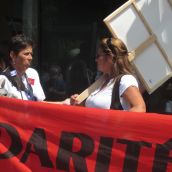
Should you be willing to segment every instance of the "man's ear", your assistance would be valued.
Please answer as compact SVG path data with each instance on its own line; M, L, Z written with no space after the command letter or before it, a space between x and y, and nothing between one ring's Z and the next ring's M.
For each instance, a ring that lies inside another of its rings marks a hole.
M14 65L15 63L15 59L16 55L13 50L12 52L11 50L10 55L11 61Z
M10 53L10 57L13 58L15 57L15 55L14 51L11 51Z

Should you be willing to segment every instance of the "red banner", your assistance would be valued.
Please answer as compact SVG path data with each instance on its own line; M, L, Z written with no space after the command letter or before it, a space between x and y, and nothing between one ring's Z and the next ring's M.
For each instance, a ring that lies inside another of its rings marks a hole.
M98 109L80 107L63 105L59 105L37 102L25 101L9 98L1 98L0 99L0 170L4 172L63 172L67 171L74 172L159 172L172 172L172 155L171 151L172 147L172 116L146 113L133 113L121 111L104 110Z

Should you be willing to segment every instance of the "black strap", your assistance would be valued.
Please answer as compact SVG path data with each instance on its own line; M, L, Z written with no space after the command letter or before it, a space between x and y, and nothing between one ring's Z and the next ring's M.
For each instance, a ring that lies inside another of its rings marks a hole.
M25 87L23 83L19 77L17 77L17 73L15 74L11 74L11 70L12 71L9 67L3 71L2 74L3 75L5 75L12 84L14 86L18 89L16 90L23 91L25 90ZM13 71L15 71L14 69Z
M12 85L16 87L18 91L21 91L19 92L23 91L25 92L28 99L31 100L35 101L37 100L35 96L33 94L33 90L29 82L28 83L28 78L26 74L25 75L28 87L27 89L22 81L22 79L17 76L17 72L16 74L12 74L10 68L8 68L1 73L1 74L6 76L8 79L12 84Z
M25 91L29 100L37 101L37 98L34 96L32 87L30 83L28 81L28 77L25 72L26 83L27 81L28 88L25 88Z
M116 79L112 92L112 96L110 109L119 110L123 110L122 106L120 102L119 95L119 89L121 78L123 75L119 75Z

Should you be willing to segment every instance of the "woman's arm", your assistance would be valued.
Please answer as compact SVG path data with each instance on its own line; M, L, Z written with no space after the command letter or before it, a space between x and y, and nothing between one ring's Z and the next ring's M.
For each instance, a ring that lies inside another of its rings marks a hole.
M61 101L41 101L45 103L56 104L68 105L72 105L70 103L70 98L66 98L65 100Z
M122 96L123 96L126 101L130 104L131 108L130 107L129 111L134 112L146 112L146 106L141 94L139 90L136 86L129 86L124 92Z

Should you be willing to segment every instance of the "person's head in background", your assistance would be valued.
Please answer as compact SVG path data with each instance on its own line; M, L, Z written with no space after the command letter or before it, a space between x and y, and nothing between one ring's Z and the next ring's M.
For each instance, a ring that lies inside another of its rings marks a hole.
M51 65L49 71L50 77L52 78L56 78L59 79L57 78L61 79L62 77L62 70L60 66L58 65Z
M18 74L24 74L26 70L30 67L32 61L33 49L33 42L30 38L25 36L26 35L21 34L17 34L10 39L8 47L9 48L9 52L10 60L9 58L12 67L16 70Z
M4 54L0 52L0 72L4 70L6 68L5 55Z
M97 69L105 74L107 74L112 77L115 77L121 74L132 74L133 72L132 66L131 65L128 59L128 51L126 46L120 39L116 38L102 38L98 46L97 55L96 57Z

